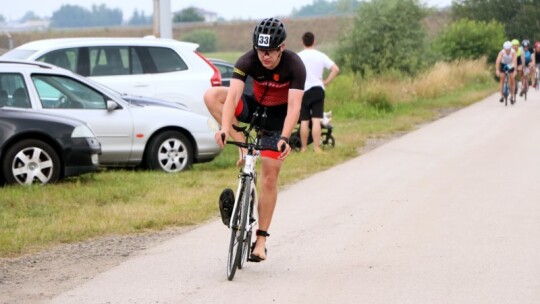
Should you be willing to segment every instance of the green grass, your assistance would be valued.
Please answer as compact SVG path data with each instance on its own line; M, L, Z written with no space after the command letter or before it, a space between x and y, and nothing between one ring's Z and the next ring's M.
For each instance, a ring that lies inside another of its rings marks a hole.
M0 189L0 257L16 256L41 250L62 243L68 243L111 234L129 234L164 229L168 227L197 224L218 217L217 199L222 189L228 187L236 189L237 168L233 167L237 156L236 148L228 146L213 162L194 165L192 170L176 174L131 170L109 170L69 179L55 185L25 187L21 186L8 186ZM411 97L396 99L390 94L386 97L390 108L380 108L366 100L366 87L372 83L368 80L357 79L352 75L340 75L328 90L327 109L332 109L336 147L328 153L317 155L314 162L314 155L293 153L286 161L280 177L280 186L289 185L319 171L323 170L356 156L368 138L377 138L390 136L396 132L408 131L419 124L437 118L441 109L458 108L468 105L496 91L496 84L491 81L472 81L464 79L464 83L431 98ZM394 91L415 86L417 81L404 79L397 83L391 82L380 83L381 91L391 87ZM414 96L423 96L419 90Z
M243 53L239 52L215 52L211 53L204 53L204 57L210 58L221 59L229 62L234 64L237 60Z

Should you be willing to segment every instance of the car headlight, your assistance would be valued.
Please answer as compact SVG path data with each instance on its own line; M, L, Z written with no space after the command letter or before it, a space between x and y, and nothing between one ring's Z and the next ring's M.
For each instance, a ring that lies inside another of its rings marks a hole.
M71 135L72 138L94 138L95 136L91 129L86 125L82 125L75 127Z
M215 132L219 131L220 128L218 123L212 118L210 118L207 120L207 124L210 129Z

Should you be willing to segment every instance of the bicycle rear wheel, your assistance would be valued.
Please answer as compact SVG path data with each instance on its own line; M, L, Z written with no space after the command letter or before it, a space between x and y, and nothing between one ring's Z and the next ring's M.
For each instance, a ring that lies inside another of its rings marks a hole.
M508 103L509 89L508 84L506 79L503 87L503 91L504 103L506 107Z
M240 270L247 255L249 248L249 243L246 244L246 241L249 242L246 228L249 207L251 182L249 178L246 178L238 196L238 202L233 217L231 228L231 237L229 247L227 262L227 276L228 280L232 280L238 267Z

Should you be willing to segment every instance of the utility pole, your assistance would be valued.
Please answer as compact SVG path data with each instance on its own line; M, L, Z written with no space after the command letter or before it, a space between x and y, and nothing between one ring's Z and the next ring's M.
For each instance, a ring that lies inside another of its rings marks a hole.
M172 21L171 4L170 0L154 0L153 25L153 33L155 37L160 38L172 38Z

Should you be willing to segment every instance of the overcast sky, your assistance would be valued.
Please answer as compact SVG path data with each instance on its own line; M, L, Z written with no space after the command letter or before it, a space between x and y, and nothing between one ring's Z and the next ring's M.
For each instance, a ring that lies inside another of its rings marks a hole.
M178 11L191 6L195 6L210 11L218 13L218 15L228 20L233 19L258 19L270 16L278 16L289 15L294 8L298 9L303 6L313 3L313 0L269 0L267 1L249 0L171 0L171 11ZM153 13L153 0L117 0L113 1L109 0L24 0L10 1L2 0L3 4L0 13L8 20L13 20L20 19L27 11L32 11L37 15L41 17L49 17L64 4L76 5L91 9L93 4L99 5L104 3L109 8L120 8L123 12L123 16L126 21L132 16L134 9L143 10L147 16ZM451 4L451 0L420 0L430 6L443 7Z

